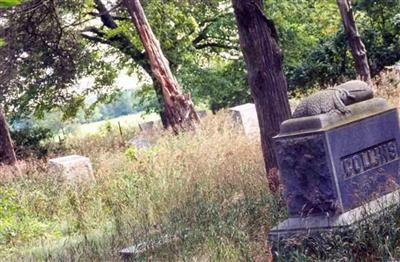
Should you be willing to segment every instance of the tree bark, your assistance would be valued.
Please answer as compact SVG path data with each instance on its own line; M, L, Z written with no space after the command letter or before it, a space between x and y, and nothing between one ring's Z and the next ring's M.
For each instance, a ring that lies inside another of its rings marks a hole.
M195 127L194 121L200 121L192 103L190 94L184 94L180 91L180 87L172 73L168 62L161 49L159 42L152 31L139 0L123 0L124 5L126 6L134 24L139 34L144 47L149 58L152 70L155 76L161 84L162 92L164 101L165 113L174 132L177 133L182 130Z
M267 18L262 12L263 0L232 0L237 23L239 31L240 44L242 49L248 72L248 79L252 95L255 102L260 128L262 148L271 191L275 191L277 185L270 185L278 183L272 181L277 179L277 161L274 153L274 149L272 137L278 134L281 123L289 118L291 114L289 104L287 93L287 83L282 66L282 52L278 45L278 37L276 29L272 21Z
M15 165L17 161L12 142L7 123L4 114L2 107L0 105L0 165L4 164L5 165Z
M96 43L100 43L107 44L116 48L126 55L130 57L141 66L144 71L152 78L153 84L161 110L159 113L163 126L166 130L170 126L168 116L166 115L161 86L161 84L155 76L152 71L148 56L140 50L135 47L127 36L121 32L111 38L107 38L105 33L101 30L97 28L87 28L88 31L95 34L97 36L89 36L84 33L80 34L85 38ZM104 26L111 29L117 29L118 25L107 9L102 0L94 0L94 2L100 18Z
M355 67L358 75L361 80L371 84L371 80L370 69L368 62L367 52L365 46L362 41L358 32L353 13L351 0L337 0L337 2L340 12L345 31L351 48L352 53L355 63Z

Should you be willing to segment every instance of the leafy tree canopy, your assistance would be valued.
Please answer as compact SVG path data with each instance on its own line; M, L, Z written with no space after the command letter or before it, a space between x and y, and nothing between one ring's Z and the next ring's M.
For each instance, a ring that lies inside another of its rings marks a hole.
M42 117L44 112L58 107L68 116L74 116L84 104L84 97L89 94L97 94L100 102L106 101L115 90L114 82L120 70L127 69L131 73L153 76L141 42L124 7L116 0L33 0L25 2L16 7L10 7L17 0L0 0L0 6L9 7L0 10L0 35L5 41L5 46L0 51L3 61L0 65L0 101L11 115L28 115L33 112ZM171 67L184 89L191 91L196 102L206 103L215 110L251 100L245 76L246 72L240 51L231 1L223 0L196 1L190 0L149 0L143 2L147 17L170 63ZM265 13L276 23L284 55L286 72L291 88L339 82L343 76L352 77L354 73L351 56L341 25L339 12L335 0L280 0L264 0ZM356 0L354 4L359 28L368 50L373 73L379 72L384 66L400 60L400 40L400 2L396 0ZM160 110L157 98L157 87L146 84L136 94L147 108L154 111ZM95 77L95 85L85 90L76 89L79 79L86 76Z

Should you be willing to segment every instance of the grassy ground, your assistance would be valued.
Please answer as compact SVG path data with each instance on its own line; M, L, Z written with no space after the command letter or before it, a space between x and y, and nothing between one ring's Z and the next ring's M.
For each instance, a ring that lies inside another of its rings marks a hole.
M119 122L123 130L133 128L137 128L139 123L142 123L150 121L154 121L159 120L159 115L154 113L152 114L143 115L141 112L136 114L132 114L115 118L108 120L100 121L81 125L75 130L74 135L79 137L80 136L92 135L97 133L103 129L108 125L110 125L117 128Z
M48 175L45 165L40 163L27 163L26 174L12 179L3 173L3 182L0 187L1 200L0 225L0 256L6 260L118 260L118 251L123 248L150 239L159 239L166 235L174 236L177 241L154 253L145 254L141 259L147 260L150 256L156 260L236 260L267 257L266 234L269 228L284 216L284 207L269 194L264 174L262 157L257 139L249 140L232 127L225 114L215 117L208 117L197 132L176 136L167 133L153 134L149 138L157 144L149 150L136 150L125 146L126 141L114 132L70 140L67 153L84 154L92 159L97 183L84 185L77 188L65 186L55 178Z
M118 252L125 247L145 242L158 243L166 239L173 240L168 244L140 255L135 259L145 261L265 261L271 258L267 237L270 228L286 217L286 208L282 200L268 192L259 139L249 139L234 128L225 113L206 118L196 133L188 133L178 136L162 131L146 135L138 134L137 129L130 129L121 136L116 128L106 128L94 134L69 138L62 154L79 154L87 156L93 161L96 181L76 187L63 184L58 178L50 175L45 164L36 160L26 162L20 176L12 176L13 170L0 169L0 259L4 261L117 261L122 259ZM310 239L300 246L294 241L284 248L293 251L281 261L389 261L400 257L400 207L394 207L379 218L361 226L359 230L348 235L333 235L318 239ZM399 102L398 85L394 88L390 79L382 77L380 85L389 88L381 88L378 95L386 97L395 104ZM127 141L135 136L146 136L155 144L151 149L141 150L127 147Z

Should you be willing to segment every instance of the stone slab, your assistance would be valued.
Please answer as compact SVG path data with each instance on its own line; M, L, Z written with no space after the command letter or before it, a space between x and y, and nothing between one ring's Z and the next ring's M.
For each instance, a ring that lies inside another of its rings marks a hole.
M387 105L385 101L380 99L372 99L351 106L352 115L348 116L328 114L312 117L306 117L287 121L282 124L282 131L275 139L275 148L286 201L288 206L289 217L298 217L317 216L329 214L331 216L346 212L376 198L396 190L400 184L400 157L399 153L400 127L397 110ZM372 107L369 111L367 103ZM310 128L306 123L312 123Z
M50 173L57 175L64 179L67 182L71 182L73 183L94 180L94 177L92 165L90 159L86 157L77 155L72 155L58 158L50 159L48 163Z
M260 132L258 118L256 110L255 105L251 103L250 103L238 106L229 109L235 122L243 128L243 130L246 136L251 137L255 136L259 136Z

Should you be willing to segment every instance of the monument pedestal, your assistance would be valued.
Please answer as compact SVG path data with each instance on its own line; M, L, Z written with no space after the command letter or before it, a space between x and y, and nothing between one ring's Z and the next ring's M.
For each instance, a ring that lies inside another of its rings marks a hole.
M276 245L280 240L294 238L297 236L305 236L309 235L335 231L344 231L358 225L359 223L377 216L382 212L392 207L400 202L400 190L395 191L354 209L338 215L330 217L328 216L312 216L303 218L299 217L289 218L273 228L271 230L269 234L269 241Z

